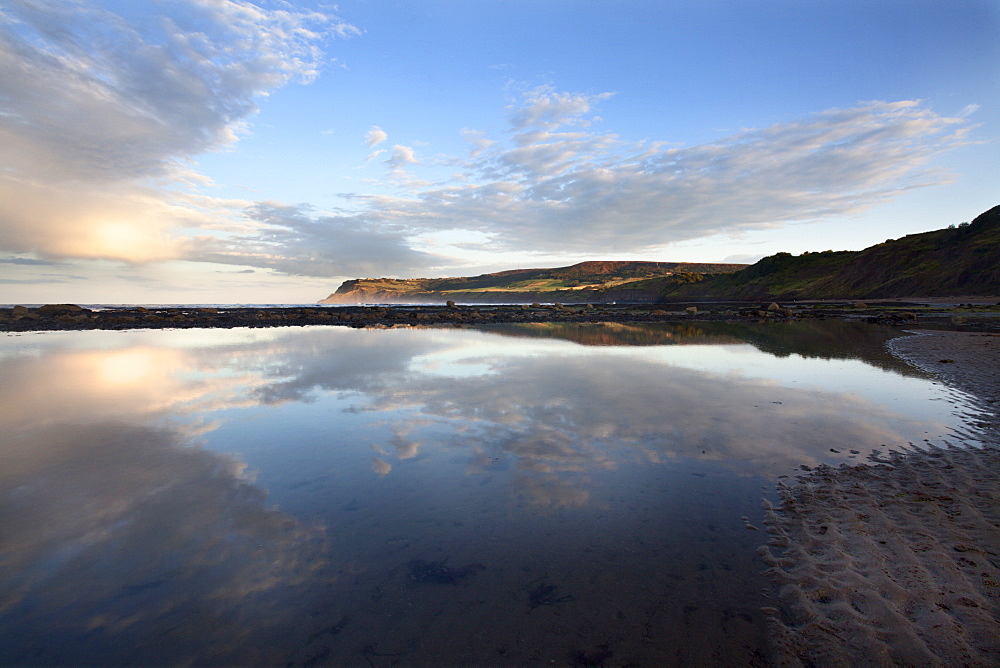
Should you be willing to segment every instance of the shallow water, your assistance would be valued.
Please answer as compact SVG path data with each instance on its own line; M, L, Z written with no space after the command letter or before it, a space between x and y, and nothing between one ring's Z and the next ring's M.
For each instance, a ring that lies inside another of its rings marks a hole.
M801 466L862 460L873 449L952 437L964 399L895 362L881 347L889 331L866 325L828 323L791 326L572 325L372 330L329 328L44 333L4 336L0 349L0 664L197 664L388 665L531 664L596 665L763 664L767 645L760 606L769 603L755 548L766 539L742 520L759 525L761 499Z

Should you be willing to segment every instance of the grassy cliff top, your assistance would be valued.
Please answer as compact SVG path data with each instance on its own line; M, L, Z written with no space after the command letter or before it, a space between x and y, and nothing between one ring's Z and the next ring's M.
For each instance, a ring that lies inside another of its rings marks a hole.
M541 301L574 301L578 295L583 301L669 302L710 300L739 301L971 296L1000 295L1000 206L996 206L966 223L889 240L860 251L837 251L807 252L797 256L783 252L764 258L752 265L669 262L593 261L558 268L518 269L467 277L398 279L372 278L347 280L324 303L363 303L373 297L381 301L435 299L456 295L456 299L496 301L508 293L520 301L537 295Z
M730 273L748 267L743 264L726 264L628 261L588 261L566 267L529 269L518 269L467 277L397 279L389 278L372 278L356 279L344 282L335 294L355 292L393 292L405 295L424 293L475 292L549 292L558 290L605 289L637 281L683 274L717 274Z

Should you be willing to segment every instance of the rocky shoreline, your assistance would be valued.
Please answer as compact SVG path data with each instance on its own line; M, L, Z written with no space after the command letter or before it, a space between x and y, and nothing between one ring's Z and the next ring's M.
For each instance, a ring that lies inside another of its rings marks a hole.
M890 302L851 303L815 302L780 305L737 303L582 305L541 304L525 305L440 305L248 307L116 307L91 309L72 304L51 304L35 307L0 308L0 331L11 332L66 330L105 330L187 328L221 328L331 325L356 327L435 326L461 326L485 324L549 322L580 323L603 322L778 321L831 318L903 326L960 324L971 329L1000 330L1000 307L987 305Z

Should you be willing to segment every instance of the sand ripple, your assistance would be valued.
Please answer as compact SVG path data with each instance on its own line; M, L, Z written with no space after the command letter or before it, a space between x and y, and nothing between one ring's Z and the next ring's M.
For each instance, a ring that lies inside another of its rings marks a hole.
M941 332L895 340L890 347L894 353L927 370L941 375L954 389L974 394L982 413L969 414L969 443L946 443L873 457L868 465L817 468L790 487L781 488L781 505L765 509L770 542L760 550L772 579L779 587L779 608L768 609L777 665L829 665L1000 666L1000 442L996 408L1000 385L1000 336Z

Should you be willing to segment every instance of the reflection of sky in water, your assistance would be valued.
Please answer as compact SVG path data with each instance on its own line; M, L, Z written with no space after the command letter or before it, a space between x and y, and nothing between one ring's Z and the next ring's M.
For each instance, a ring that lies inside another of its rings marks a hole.
M557 662L601 646L600 638L576 651L553 630L551 615L568 615L568 629L601 627L618 636L616 661L659 662L679 643L692 661L710 657L689 636L696 627L706 647L752 645L763 626L756 610L754 540L733 518L757 515L762 484L803 464L848 461L851 451L939 438L956 421L938 386L855 360L766 355L749 344L589 347L556 338L521 338L454 329L384 330L300 329L46 333L0 339L0 622L0 663L259 662L378 663L390 655L412 664L437 656L531 663L544 660L544 648L562 647ZM424 559L456 577L447 589L417 588L405 564ZM435 630L457 622L471 628L451 655L444 650L458 641ZM656 643L627 634L650 623L660 629ZM619 595L615 619L588 616ZM746 553L734 563L718 556ZM716 659L740 662L739 652Z

